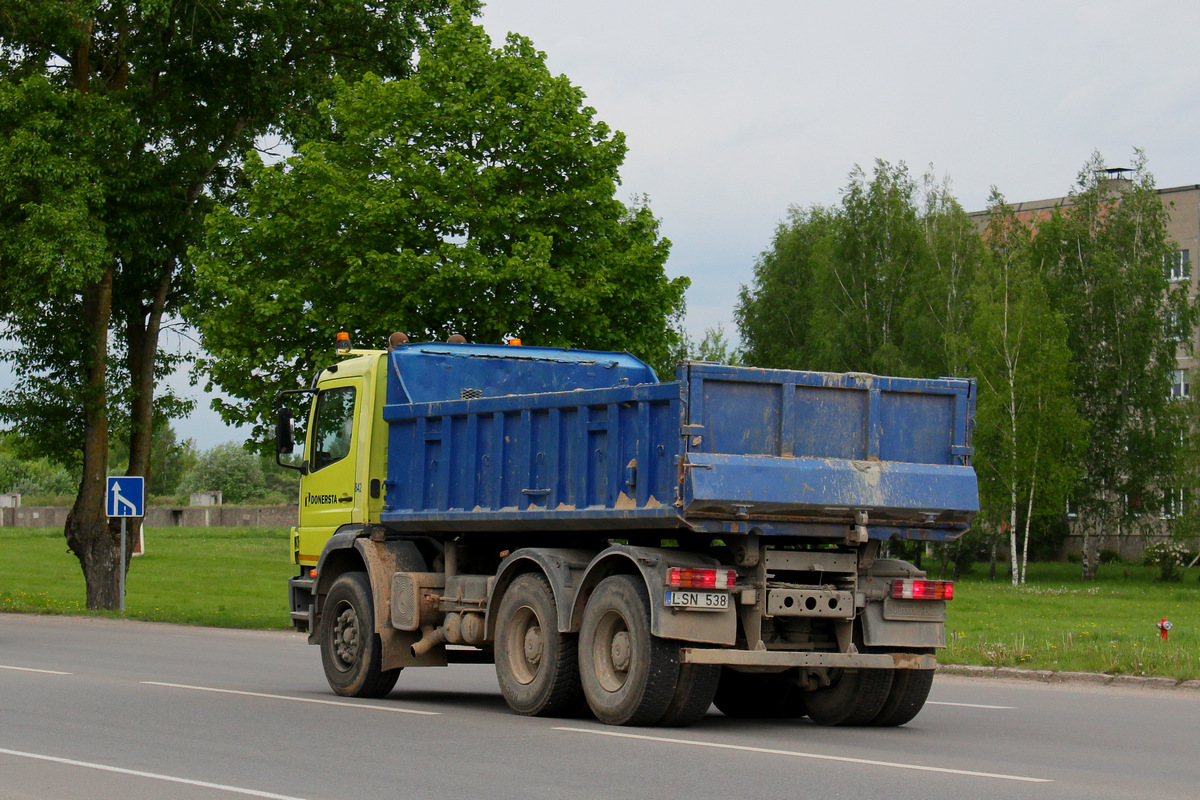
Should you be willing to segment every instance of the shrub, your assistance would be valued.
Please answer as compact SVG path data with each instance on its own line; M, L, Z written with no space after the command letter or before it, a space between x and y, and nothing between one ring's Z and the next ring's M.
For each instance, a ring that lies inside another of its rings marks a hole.
M1182 543L1172 540L1165 540L1152 543L1144 549L1144 563L1149 566L1157 566L1159 570L1159 580L1169 582L1179 582L1183 576L1182 568L1185 561L1187 551Z
M181 483L180 490L186 493L202 491L221 491L225 502L233 505L256 500L264 491L266 487L259 457L235 442L218 445L203 453Z

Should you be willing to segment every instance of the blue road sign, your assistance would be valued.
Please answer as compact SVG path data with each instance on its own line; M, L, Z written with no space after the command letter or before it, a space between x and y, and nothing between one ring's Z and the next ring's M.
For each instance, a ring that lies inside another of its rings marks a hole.
M140 476L108 476L106 501L107 517L144 517L144 478Z

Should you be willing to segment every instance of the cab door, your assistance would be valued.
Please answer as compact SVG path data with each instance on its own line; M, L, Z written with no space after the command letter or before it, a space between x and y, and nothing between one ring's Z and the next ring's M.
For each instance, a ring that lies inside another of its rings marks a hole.
M340 526L363 520L359 502L362 495L359 471L359 408L362 404L363 379L360 375L323 382L314 401L305 451L308 471L302 480L299 519L300 523L299 560L301 564L315 565L326 542Z

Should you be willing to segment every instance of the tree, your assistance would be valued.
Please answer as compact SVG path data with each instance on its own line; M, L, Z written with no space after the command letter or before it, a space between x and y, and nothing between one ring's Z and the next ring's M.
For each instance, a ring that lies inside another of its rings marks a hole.
M1032 231L1020 220L998 192L992 191L985 237L988 253L975 275L970 343L970 373L978 378L976 452L975 464L980 483L982 522L1008 533L1012 584L1024 583L1031 527L1035 516L1061 514L1069 491L1078 476L1085 429L1076 412L1071 393L1071 368L1065 321L1049 304L1044 275L1032 263ZM1017 536L1023 519L1024 539Z
M0 12L0 269L10 282L0 303L0 316L22 345L14 356L19 386L0 400L0 416L16 423L26 439L44 443L49 455L82 465L81 487L64 529L69 546L82 563L89 608L118 607L117 543L105 519L103 499L110 429L129 437L130 473L148 476L156 409L167 417L185 407L155 393L156 382L173 363L159 342L163 324L177 316L190 291L192 268L186 251L200 236L203 216L235 182L243 154L267 133L292 141L321 122L314 109L331 94L333 74L354 78L368 71L398 77L411 72L413 48L441 23L447 5L441 0L381 0L375 3L202 3L198 1L119 3L84 0L21 0ZM470 0L458 0L464 14L478 7Z
M694 357L698 360L721 364L742 365L742 354L735 344L728 341L723 324L718 323L717 326L705 329L704 335L696 349Z
M770 248L761 254L754 265L752 286L741 286L734 314L744 349L745 363L767 368L816 369L810 345L813 337L813 308L818 299L813 297L813 275L826 264L836 212L817 206L804 209L793 205L789 210L788 219L777 226Z
M914 341L931 343L924 360L914 357L923 374L968 375L967 367L971 343L972 291L979 266L984 256L983 242L975 223L952 195L948 179L936 180L931 167L922 180L920 220L925 235L926 257L922 259L904 308L913 330Z
M1036 257L1046 269L1051 300L1067 320L1067 340L1075 367L1074 394L1079 412L1089 427L1089 445L1082 454L1083 477L1072 499L1083 535L1083 578L1096 576L1099 538L1160 508L1161 491L1170 485L1173 463L1183 433L1179 414L1169 404L1170 375L1176 364L1176 347L1190 339L1196 316L1183 287L1170 288L1163 269L1175 250L1166 233L1167 214L1141 152L1137 151L1131 180L1111 180L1098 153L1080 171L1077 189L1051 219L1039 227L1034 244Z
M70 494L78 482L77 476L71 474L69 470L45 457L27 459L22 457L22 450L11 434L0 432L0 493L16 492L24 495L57 496Z
M183 477L195 464L199 456L194 441L189 438L179 443L175 429L163 419L156 426L152 439L149 462L150 468L145 488L147 496L162 496L175 494ZM112 472L128 475L129 454L127 440L118 440L111 443L108 461Z
M237 443L231 442L216 446L200 455L196 463L183 478L180 488L185 493L205 491L221 491L223 502L235 504L248 502L259 498L266 489L266 481L259 456L250 452Z
M626 148L621 134L612 132L583 104L584 94L563 76L553 77L529 41L513 34L496 50L483 30L461 17L439 30L419 56L419 70L400 81L373 77L339 85L335 98L322 109L325 135L305 141L296 156L273 166L251 156L246 180L230 205L211 214L204 250L195 252L204 297L193 313L209 355L202 365L213 381L238 400L220 408L227 422L257 423L256 435L264 437L278 390L302 386L314 368L332 362L335 332L352 331L354 341L381 347L392 330L406 331L414 341L443 339L456 332L474 341L499 343L508 334L536 344L629 350L658 366L673 349L676 337L669 324L688 282L662 273L670 244L659 236L657 221L642 200L626 206L613 197Z
M856 165L839 207L789 210L789 220L777 228L771 249L763 253L755 266L753 287L742 287L735 312L747 363L765 367L863 371L885 374L942 376L965 368L964 344L969 320L969 285L981 252L979 237L967 215L950 195L948 187L928 177L918 186L904 166L878 161L870 177Z

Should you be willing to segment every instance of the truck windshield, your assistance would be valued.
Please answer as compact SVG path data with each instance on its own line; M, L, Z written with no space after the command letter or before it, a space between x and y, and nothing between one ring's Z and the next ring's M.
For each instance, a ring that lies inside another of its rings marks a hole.
M313 436L313 455L310 468L315 471L345 458L350 453L356 394L355 387L338 387L319 392L317 400L315 430Z

